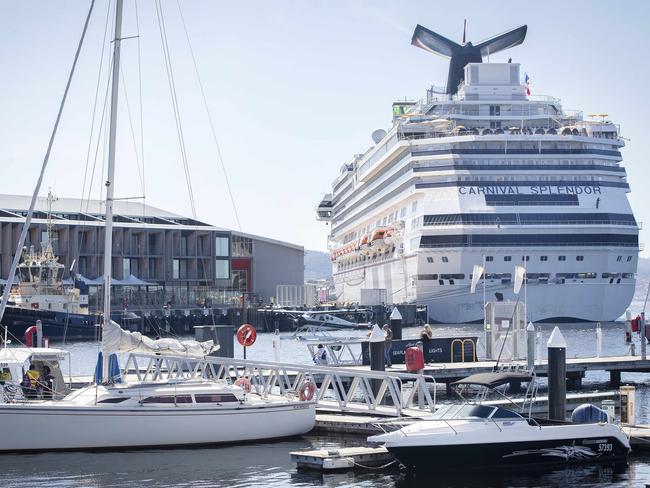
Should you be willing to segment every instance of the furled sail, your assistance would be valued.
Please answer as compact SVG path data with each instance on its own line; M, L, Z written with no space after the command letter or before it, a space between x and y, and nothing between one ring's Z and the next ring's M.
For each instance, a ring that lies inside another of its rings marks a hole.
M152 339L145 336L138 332L131 332L123 330L116 322L110 320L102 326L102 351L107 355L118 352L135 352L152 353L165 355L201 357L218 350L220 346L212 341L199 342L194 340L179 340L170 338L156 339Z

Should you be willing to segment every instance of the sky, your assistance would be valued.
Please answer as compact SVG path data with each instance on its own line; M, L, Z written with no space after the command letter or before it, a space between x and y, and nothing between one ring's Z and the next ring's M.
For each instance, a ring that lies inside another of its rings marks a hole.
M496 62L512 57L531 78L533 93L561 97L564 108L609 114L627 140L623 153L631 190L629 198L638 221L650 222L650 210L644 188L650 187L650 173L647 169L650 138L644 118L650 113L647 92L650 70L646 50L650 1L548 1L535 7L529 2L439 1L299 1L246 2L161 0L162 10L197 219L219 227L239 229L201 94L201 80L243 231L302 245L307 249L326 250L328 226L315 220L315 208L344 163L370 147L372 130L390 127L392 101L422 98L430 85L445 85L448 61L409 45L413 29L419 23L460 43L464 18L468 22L468 40L475 42L523 24L529 25L525 44L491 57ZM0 2L0 193L32 195L90 2L86 1ZM125 0L123 37L139 36L124 40L115 189L116 198L146 197L146 204L192 217L192 207L179 143L154 1L136 1ZM99 129L106 88L110 33L104 43L104 32L113 28L108 1L97 0L41 191L44 196L50 186L57 196L101 198L102 170L106 157L105 131ZM196 75L179 8L184 20L200 78ZM649 230L641 229L640 242L647 243Z

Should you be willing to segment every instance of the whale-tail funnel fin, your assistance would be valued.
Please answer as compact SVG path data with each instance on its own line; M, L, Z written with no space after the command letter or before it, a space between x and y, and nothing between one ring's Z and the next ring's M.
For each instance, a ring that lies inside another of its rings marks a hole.
M411 44L427 51L450 58L450 62L446 92L453 95L457 93L458 87L464 79L464 67L469 63L481 63L483 56L487 56L518 45L524 41L528 27L524 25L481 42L475 46L470 42L458 44L418 24L413 34Z
M524 25L488 39L477 44L475 47L479 49L482 56L487 56L509 48L511 48L521 44L524 40L527 32L527 25Z
M412 39L411 44L427 51L447 57L451 57L460 52L462 46L418 24L415 29Z

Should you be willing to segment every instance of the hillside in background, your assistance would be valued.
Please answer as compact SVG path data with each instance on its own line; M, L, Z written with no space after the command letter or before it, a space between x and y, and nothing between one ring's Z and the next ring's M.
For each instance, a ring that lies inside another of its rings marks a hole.
M304 264L305 268L304 278L305 282L312 280L327 278L331 277L332 271L329 253L311 250L305 250Z

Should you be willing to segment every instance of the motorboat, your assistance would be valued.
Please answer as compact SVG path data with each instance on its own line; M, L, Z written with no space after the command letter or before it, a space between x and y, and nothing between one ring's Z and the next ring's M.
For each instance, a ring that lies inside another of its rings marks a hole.
M526 416L512 409L475 402L465 401L457 403L442 405L430 418L368 438L369 443L384 445L409 471L424 473L440 470L508 468L527 466L539 466L597 462L624 462L630 450L629 440L620 427L608 421L607 414L596 407L590 407L601 413L595 422L593 416L581 420L567 421L553 421ZM495 372L474 375L455 383L455 387L477 386L492 390L506 383L528 381L534 381L534 376L529 375ZM479 398L486 398L483 391ZM528 393L533 391L529 383Z

